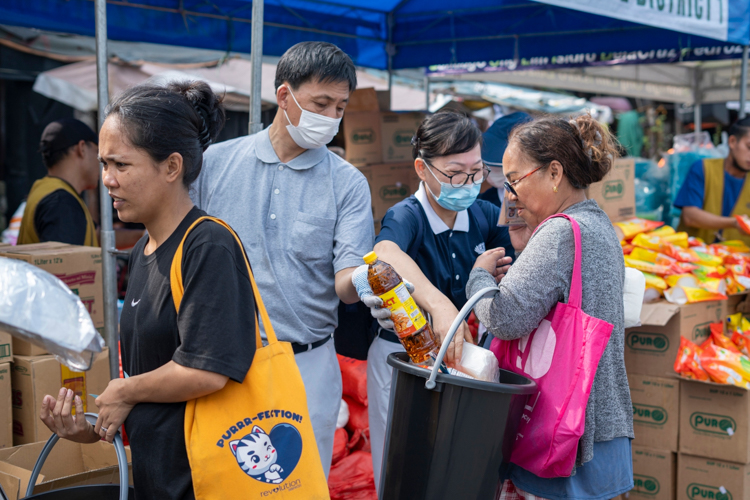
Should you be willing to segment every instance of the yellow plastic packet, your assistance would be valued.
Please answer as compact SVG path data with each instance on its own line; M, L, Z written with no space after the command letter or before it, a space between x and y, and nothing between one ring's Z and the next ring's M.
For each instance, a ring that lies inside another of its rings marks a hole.
M639 260L647 262L656 263L658 256L657 252L640 247L633 247L632 251L628 254L630 258Z
M629 254L624 257L625 266L628 267L640 270L640 271L649 273L653 274L664 275L669 274L669 268L662 266L649 262L633 258Z
M696 303L708 301L723 300L727 300L727 296L722 294L708 291L701 288L697 288L680 286L676 286L664 291L665 298L671 303L679 305L684 305L690 303Z
M664 254L681 262L695 263L700 261L700 257L696 252L689 248L684 248L675 244L662 240L659 245L659 251Z
M674 228L668 225L665 225L661 227L650 232L646 233L646 236L651 237L657 237L662 238L666 236L674 235L676 232Z
M646 287L651 288L662 291L667 289L668 285L666 281L662 278L656 275L646 272L642 272L646 280Z
M743 241L739 240L729 240L721 243L721 245L725 247L729 250L734 253L750 253L750 248Z
M688 248L688 234L685 232L680 232L669 235L662 236L661 239L663 242L667 242L682 248Z
M713 267L721 266L723 263L723 258L696 250L693 250L697 255L699 257L698 264Z
M654 251L660 251L661 238L657 236L650 236L650 237L645 234L638 234L632 239L631 244L638 247Z
M685 274L679 274L667 276L664 280L669 287L684 286L692 288L697 288L699 287L697 278L691 274L683 273Z
M624 235L624 239L628 240L640 233L651 231L663 225L665 223L644 219L634 218L629 220L615 223L613 224L620 229Z
M721 278L697 277L699 287L710 292L717 293L722 295L726 295L727 288L727 284L725 280Z

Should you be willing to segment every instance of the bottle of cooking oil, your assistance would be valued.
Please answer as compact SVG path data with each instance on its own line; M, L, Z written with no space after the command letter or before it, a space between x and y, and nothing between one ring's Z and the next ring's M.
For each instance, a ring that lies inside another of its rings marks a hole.
M363 258L368 267L368 281L374 293L383 300L384 306L390 310L396 333L411 359L414 363L423 364L431 362L430 353L437 355L440 346L424 316L409 293L400 276L391 265L378 259L375 252L370 252Z

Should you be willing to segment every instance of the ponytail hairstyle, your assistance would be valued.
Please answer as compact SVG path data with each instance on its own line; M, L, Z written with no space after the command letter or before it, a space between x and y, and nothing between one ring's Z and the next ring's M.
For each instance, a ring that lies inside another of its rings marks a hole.
M555 116L549 116L519 125L511 131L509 138L509 146L515 146L528 158L545 169L556 159L562 166L564 174L575 189L583 189L591 184L602 180L612 167L617 155L616 141L610 133L589 114L584 114L574 118L566 119Z
M121 127L131 144L135 147L144 151L157 163L164 162L172 153L179 153L183 159L183 185L188 188L197 179L202 167L203 152L215 141L225 122L225 112L222 103L223 97L217 96L204 81L184 81L161 84L148 83L135 86L123 92L107 107L106 116L117 116Z

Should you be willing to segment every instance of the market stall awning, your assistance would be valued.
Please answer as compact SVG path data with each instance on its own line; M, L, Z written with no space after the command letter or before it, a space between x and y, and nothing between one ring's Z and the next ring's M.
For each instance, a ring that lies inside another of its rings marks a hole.
M648 6L668 5L664 9L699 4L707 10L681 10L670 17L649 15L614 18L616 9L601 10L596 6L647 3L621 0L560 0L554 5L524 0L266 0L264 18L264 54L280 55L294 43L310 40L331 41L352 56L357 65L382 69L388 68L388 53L392 54L392 68L411 68L440 64L529 58L595 52L646 51L664 48L688 48L715 44L716 40L736 44L750 44L750 0L702 0L698 2L670 2L655 0L648 2ZM135 0L131 1L107 0L108 36L113 40L148 42L236 52L250 52L251 0ZM3 0L0 4L0 18L4 24L89 35L94 34L94 6L90 0ZM712 5L710 29L687 29L675 23L673 19L685 19L685 24L707 22L708 5ZM594 10L611 16L591 14ZM643 25L647 21L660 27Z

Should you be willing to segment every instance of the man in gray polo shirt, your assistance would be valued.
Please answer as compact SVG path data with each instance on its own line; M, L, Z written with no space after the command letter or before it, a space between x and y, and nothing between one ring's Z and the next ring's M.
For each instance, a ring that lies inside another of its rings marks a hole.
M242 239L261 293L279 339L292 342L297 363L305 385L311 419L326 476L330 467L335 429L342 392L341 376L331 336L337 324L338 302L353 303L360 300L351 282L351 274L374 245L374 232L368 183L361 172L325 147L336 133L350 94L356 88L356 71L351 59L335 45L319 42L304 42L291 47L278 62L275 83L279 108L271 126L259 133L214 145L205 152L202 172L193 186L193 199L198 207L230 224Z

